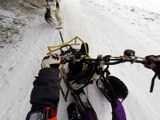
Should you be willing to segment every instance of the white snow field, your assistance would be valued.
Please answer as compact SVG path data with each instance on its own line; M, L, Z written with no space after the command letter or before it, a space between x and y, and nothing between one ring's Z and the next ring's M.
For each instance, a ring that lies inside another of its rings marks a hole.
M135 50L137 56L144 57L151 54L160 55L160 7L159 9L160 4L159 0L81 0L61 0L60 2L63 19L63 27L62 32L64 40L67 41L76 36L78 36L89 44L90 54L93 58L100 54L105 55L119 56L122 55L125 49L131 49ZM26 25L20 35L20 41L9 44L4 44L0 42L0 116L0 120L24 120L31 106L29 102L30 97L30 93L33 87L32 83L40 68L41 60L47 53L47 46L61 44L61 40L58 31L48 25L45 21L43 15L44 9L41 9L41 14L27 16L31 18L26 21ZM157 78L155 84L153 93L149 93L149 91L151 80L154 74L151 70L147 69L142 64L135 64L125 63L109 67L111 74L120 78L127 86L129 90L129 95L123 103L128 120L160 120L160 82ZM111 109L110 104L100 92L95 85L89 85L85 90L87 95L97 114L99 120L111 120ZM67 103L65 103L61 95L58 111L58 120L68 120L66 109L68 104L72 101L70 96ZM0 8L0 15L7 16L4 20L6 25L10 25L13 20L10 18L15 18L18 11L14 12L3 9ZM12 38L13 39L17 39L18 34ZM19 18L24 19L25 14Z

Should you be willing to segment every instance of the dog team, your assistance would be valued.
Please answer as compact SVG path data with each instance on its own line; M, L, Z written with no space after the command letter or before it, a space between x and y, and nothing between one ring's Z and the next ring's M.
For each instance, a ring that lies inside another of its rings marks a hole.
M56 28L61 28L62 26L62 20L60 7L59 2L58 0L51 0L53 1L49 0L46 0L46 12L44 16L45 19L47 23ZM54 7L56 8L53 8Z

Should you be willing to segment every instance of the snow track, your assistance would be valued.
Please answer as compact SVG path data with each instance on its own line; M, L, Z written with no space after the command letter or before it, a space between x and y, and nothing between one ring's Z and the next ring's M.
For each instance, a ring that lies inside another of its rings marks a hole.
M23 41L19 43L17 43L16 47L12 46L8 50L4 51L1 52L3 52L1 60L2 64L1 71L2 71L0 77L1 78L0 85L0 92L1 96L0 105L2 109L0 111L0 119L6 120L8 119L21 120L18 118L22 118L25 119L25 117L30 108L29 99L30 92L32 87L32 83L40 68L40 64L43 57L47 54L48 50L47 51L47 46L51 45L60 44L59 33L52 28L47 25L43 19L43 16L39 17L37 17L30 23L28 27L24 32L22 37ZM56 40L53 38L57 38ZM5 100L5 105L4 103Z
M150 36L149 38L147 33L141 29L146 29L144 25L137 27L135 26L129 22L128 23L128 18L131 13L129 15L126 8L126 15L120 16L121 14L113 14L112 9L113 11L117 8L112 8L113 6L108 1L108 5L103 0L104 5L96 4L93 5L94 2L100 3L100 0L70 0L70 2L66 1L63 1L62 4L64 19L64 34L65 38L71 38L76 35L87 41L89 43L90 51L91 56L95 57L99 54L105 55L110 54L114 56L122 55L124 50L129 48L135 50L137 55L142 57L151 54L159 54L160 49L159 44L159 40L155 41ZM156 107L159 98L160 100L158 82L155 87L154 94L149 94L150 81L153 75L153 72L146 69L141 65L136 64L132 65L126 63L121 65L114 66L110 68L112 74L115 75L125 82L129 89L129 95L127 99L123 103L126 110L127 118L129 120L139 120L143 119L148 120L152 119L156 120L160 118L160 117L156 111L159 111L160 107ZM89 98L94 108L97 113L99 120L111 120L111 112L110 105L108 102L97 89L95 85L90 85L86 90ZM143 25L144 19L140 19L137 24ZM147 22L152 28L156 23ZM135 19L141 15L137 13L134 17ZM158 30L157 26L154 30ZM106 4L109 8L105 7ZM154 101L157 99L157 102ZM120 8L119 11L121 13Z

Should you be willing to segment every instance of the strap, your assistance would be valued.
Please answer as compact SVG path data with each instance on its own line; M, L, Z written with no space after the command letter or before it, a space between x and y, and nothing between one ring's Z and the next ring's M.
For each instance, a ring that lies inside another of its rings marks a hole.
M45 107L45 110L46 120L57 120L57 110L55 110L51 107Z

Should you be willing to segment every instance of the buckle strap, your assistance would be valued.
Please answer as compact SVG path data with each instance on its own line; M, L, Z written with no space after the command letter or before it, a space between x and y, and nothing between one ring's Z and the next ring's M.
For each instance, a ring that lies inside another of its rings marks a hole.
M57 113L57 110L55 110L51 107L46 107L44 108L45 110L46 120L51 118L56 117Z

